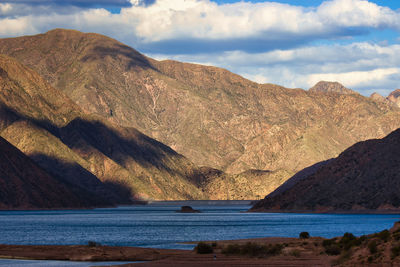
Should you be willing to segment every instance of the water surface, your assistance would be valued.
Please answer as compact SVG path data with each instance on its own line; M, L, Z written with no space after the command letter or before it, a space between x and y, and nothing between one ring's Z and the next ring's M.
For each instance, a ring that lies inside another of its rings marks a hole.
M250 207L248 202L215 202L196 201L192 202L158 202L147 205L141 205L102 209L86 210L30 211L0 211L0 244L85 244L89 241L94 241L105 245L122 246L139 246L146 247L190 249L194 246L179 243L190 241L211 240L223 240L277 236L282 237L298 237L300 232L307 231L313 236L332 237L342 235L346 232L350 232L357 236L377 232L391 227L395 221L400 221L400 215L348 214L299 214L277 213L245 213ZM190 205L203 213L184 214L175 212L183 205Z

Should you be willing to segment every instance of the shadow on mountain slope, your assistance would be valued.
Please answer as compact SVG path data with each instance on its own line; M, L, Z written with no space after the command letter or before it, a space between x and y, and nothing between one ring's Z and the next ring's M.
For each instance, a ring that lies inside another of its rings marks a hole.
M97 177L76 163L70 163L60 159L42 154L34 154L29 157L40 166L62 182L83 189L89 193L87 197L92 199L94 195L98 200L98 205L104 205L127 204L131 203L131 196L135 194L132 190L118 181L112 181L108 180L104 182L100 181Z
M91 61L104 60L108 55L114 59L120 58L122 56L126 57L129 61L125 63L127 64L126 69L127 71L132 69L136 67L140 67L146 69L152 69L157 71L146 57L141 54L135 50L127 46L121 44L115 45L110 47L102 46L96 46L90 50L92 51L81 59L81 61L86 62Z

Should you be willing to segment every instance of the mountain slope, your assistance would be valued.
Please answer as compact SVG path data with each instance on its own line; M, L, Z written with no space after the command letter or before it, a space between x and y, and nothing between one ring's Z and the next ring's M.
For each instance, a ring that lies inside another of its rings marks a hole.
M60 89L86 111L97 114L119 125L137 128L145 134L162 142L187 157L198 166L208 166L232 173L238 174L250 169L298 171L316 162L337 156L344 149L358 141L381 137L400 126L400 111L396 108L364 97L358 94L327 93L286 88L270 84L257 84L223 69L173 61L157 61L142 55L135 50L110 38L97 34L87 34L69 30L57 29L44 34L0 40L0 53L11 55L38 72L56 88Z
M278 194L273 193L257 203L252 209L254 211L273 210L296 211L300 210L328 212L333 211L390 210L398 210L400 206L400 198L398 194L400 187L400 128L382 139L375 139L357 143L343 152L336 158L324 164L311 174L299 181L294 185L285 190L278 190Z
M14 59L0 55L0 114L1 120L0 135L17 147L53 176L99 196L105 197L112 203L128 203L131 198L142 199L203 199L208 197L195 185L196 175L200 175L192 163L168 147L142 134L137 129L120 127L94 116L84 114L79 107L70 100L61 92L53 88L35 72L19 63Z
M20 151L0 136L0 209L24 209L47 208L83 208L101 205L112 205L107 200L91 195L87 192L71 185L63 183L52 176L39 167L30 159Z
M194 162L197 166L208 166L233 173L240 173L249 169L298 171L316 162L336 156L347 147L358 141L381 137L400 126L399 110L382 103L376 102L357 94L340 94L288 89L270 84L257 84L223 69L171 61L157 61L144 56L133 49L110 38L97 34L86 34L75 31L58 29L44 34L0 40L0 52L10 55L36 70L55 87L62 90L86 111L97 114L123 126L131 126L168 145Z

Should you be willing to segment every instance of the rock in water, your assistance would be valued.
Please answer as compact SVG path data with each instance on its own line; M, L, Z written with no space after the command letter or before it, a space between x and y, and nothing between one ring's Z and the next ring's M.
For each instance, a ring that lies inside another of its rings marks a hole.
M183 206L180 208L182 209L176 212L187 213L200 213L200 211L198 210L193 209L191 206Z

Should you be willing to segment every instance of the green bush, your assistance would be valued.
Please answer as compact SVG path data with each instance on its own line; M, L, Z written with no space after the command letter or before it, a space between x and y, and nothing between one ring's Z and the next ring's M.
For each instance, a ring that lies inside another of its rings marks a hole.
M299 234L299 238L302 239L306 239L310 238L310 234L307 232L302 232Z
M209 244L203 242L199 242L195 248L195 251L199 254L208 254L213 253L213 247Z

